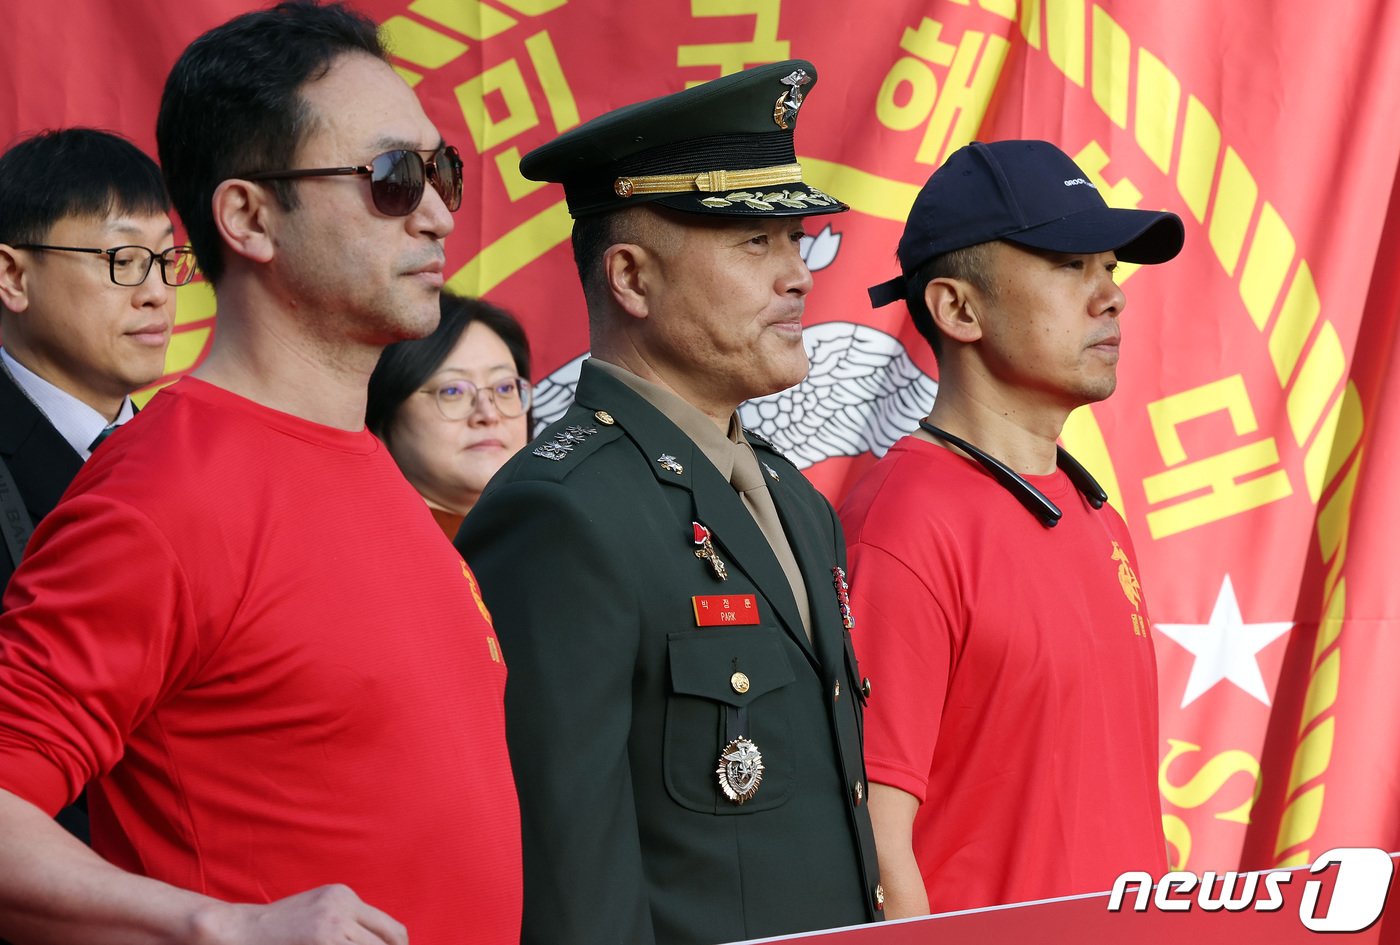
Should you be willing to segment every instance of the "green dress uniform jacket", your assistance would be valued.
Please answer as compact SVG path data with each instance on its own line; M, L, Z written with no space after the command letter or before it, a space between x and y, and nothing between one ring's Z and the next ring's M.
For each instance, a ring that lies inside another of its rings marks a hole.
M751 438L811 597L812 642L808 640L782 567L734 488L676 426L625 384L584 363L574 406L499 472L464 523L455 543L476 574L508 663L507 731L522 813L525 894L523 942L532 945L719 943L863 923L880 917L877 866L865 801L860 681L835 582L845 563L844 539L832 507L794 467L759 439ZM749 800L736 804L721 789L717 768L727 744L746 736L762 754L762 781ZM729 597L736 607L751 594L758 621L752 625L699 626L697 597ZM694 522L708 528L727 579L696 554Z

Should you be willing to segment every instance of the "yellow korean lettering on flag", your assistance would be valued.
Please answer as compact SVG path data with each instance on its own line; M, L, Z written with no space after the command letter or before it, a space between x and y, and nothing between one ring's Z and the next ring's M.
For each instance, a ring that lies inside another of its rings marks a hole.
M821 79L802 110L796 145L809 182L851 204L852 213L813 218L804 250L815 279L804 328L814 370L800 387L744 406L745 422L775 442L834 500L931 406L937 367L899 305L871 311L864 289L895 274L894 248L917 189L951 151L973 139L1046 138L1070 154L1113 206L1172 209L1187 223L1186 250L1167 266L1119 269L1128 299L1117 393L1072 415L1063 442L1105 485L1134 533L1159 663L1162 719L1159 776L1171 865L1195 871L1305 864L1332 846L1400 847L1400 595L1389 571L1400 506L1389 476L1400 442L1400 381L1390 367L1400 330L1400 203L1400 7L1385 0L1347 2L1048 0L363 0L361 7L381 23L397 68L466 163L466 195L447 249L451 289L487 297L521 315L536 353L539 414L549 420L567 405L588 338L561 191L520 177L520 155L601 112L764 62L798 56L815 62ZM154 118L166 71L196 34L255 4L10 0L0 38L0 141L41 128L83 123L120 131L154 154ZM215 329L213 292L199 281L180 290L167 382L198 364Z

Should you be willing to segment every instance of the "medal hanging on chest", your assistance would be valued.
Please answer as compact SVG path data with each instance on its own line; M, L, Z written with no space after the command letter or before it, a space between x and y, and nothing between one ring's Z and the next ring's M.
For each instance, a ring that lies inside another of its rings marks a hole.
M741 669L737 655L732 664L733 672L729 679L730 686L740 698L737 704L723 705L726 744L721 751L716 769L719 787L730 802L736 805L742 805L756 794L763 779L764 767L762 754L748 733L748 704L746 698L753 686L753 680Z
M746 737L738 737L729 742L722 751L716 771L720 787L728 799L736 805L741 805L755 795L762 781L764 767L761 753L753 741Z

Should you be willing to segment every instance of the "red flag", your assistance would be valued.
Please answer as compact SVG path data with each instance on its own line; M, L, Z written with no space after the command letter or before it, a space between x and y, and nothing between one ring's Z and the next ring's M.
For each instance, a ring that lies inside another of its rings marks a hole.
M1187 0L1172 5L1080 0L878 0L871 3L686 0L601 5L549 0L366 0L431 116L467 159L467 195L448 249L452 288L489 297L523 317L539 364L537 413L563 410L588 339L560 191L518 177L518 156L596 114L761 62L799 56L816 62L820 80L802 114L796 143L809 180L852 204L852 214L814 219L807 258L816 275L806 321L814 374L801 387L745 407L744 417L790 455L832 499L928 409L936 388L934 361L897 305L871 312L863 290L894 273L893 250L916 190L949 151L974 138L1046 137L1072 155L1113 205L1173 209L1187 222L1187 249L1172 263L1127 274L1120 385L1112 399L1074 414L1063 441L1104 483L1134 532L1156 632L1163 705L1160 779L1172 862L1195 871L1305 863L1333 845L1400 847L1399 598L1390 588L1388 541L1400 518L1387 478L1400 437L1390 366L1400 314L1398 198L1393 193L1400 147L1400 9L1381 0L1325 5ZM153 152L154 112L168 65L194 35L253 3L16 3L0 39L0 139L40 127L87 122L125 133ZM178 290L176 337L168 363L172 378L197 363L212 331L213 295L199 284Z

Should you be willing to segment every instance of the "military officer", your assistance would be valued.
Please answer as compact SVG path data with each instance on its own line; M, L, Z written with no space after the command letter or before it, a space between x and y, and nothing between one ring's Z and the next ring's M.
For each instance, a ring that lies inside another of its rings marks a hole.
M810 62L770 64L604 115L527 154L520 167L527 178L562 183L574 224L573 245L587 303L592 357L582 367L574 406L499 472L462 528L456 543L478 576L508 662L508 737L522 805L526 943L715 943L861 923L881 917L882 899L866 808L861 738L862 691L850 639L842 533L831 508L792 464L738 424L739 403L796 385L808 371L801 316L813 279L799 253L803 217L848 209L802 179L792 134L817 77Z

